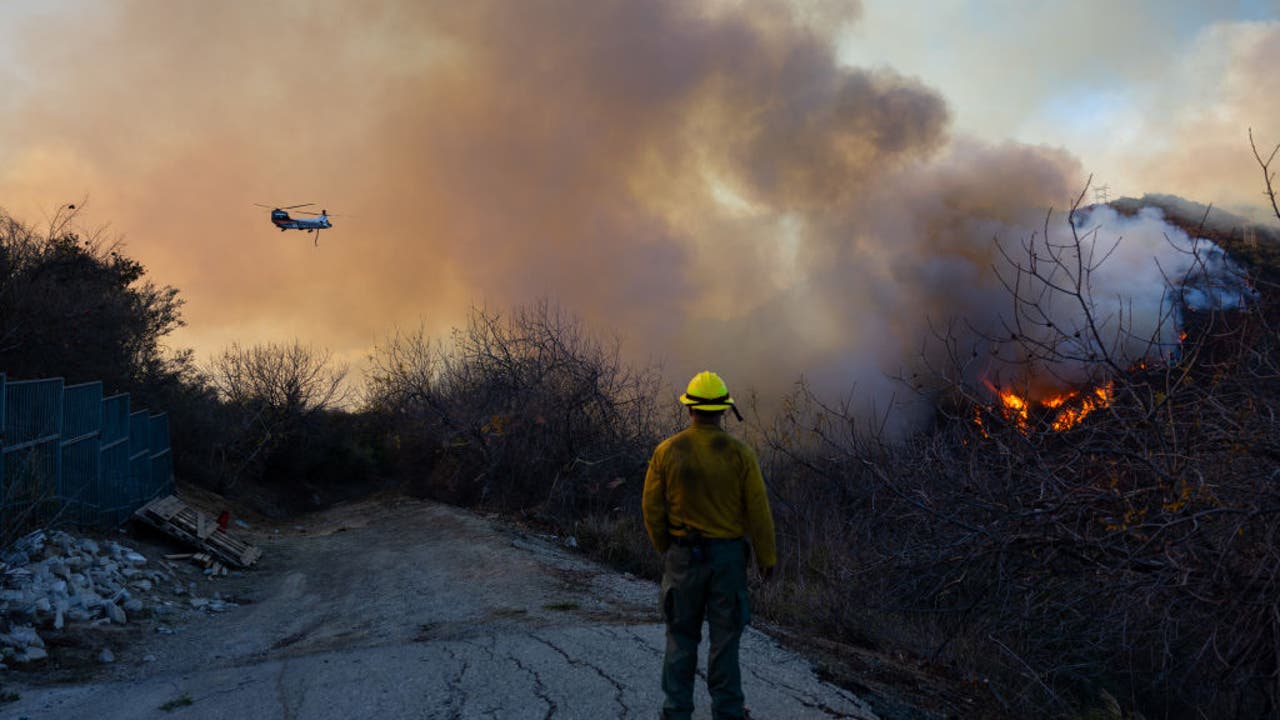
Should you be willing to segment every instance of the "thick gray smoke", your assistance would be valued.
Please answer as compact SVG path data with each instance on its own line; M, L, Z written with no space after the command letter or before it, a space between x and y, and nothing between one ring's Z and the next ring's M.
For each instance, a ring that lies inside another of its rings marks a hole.
M1005 253L994 267L1023 301L1015 307L1010 289L1003 288L1004 309L982 317L987 323L968 341L991 361L981 366L986 381L1030 395L1034 399L1069 391L1145 360L1169 360L1179 353L1185 313L1213 312L1239 307L1254 297L1244 270L1228 258L1220 247L1208 240L1191 238L1185 231L1168 223L1159 208L1145 207L1131 217L1122 215L1107 205L1082 209L1043 230L1022 229L1018 242L1000 242ZM1031 345L1008 341L1016 333L1032 341ZM1028 347L1036 347L1034 359L1027 356Z
M830 391L856 386L866 402L883 407L898 389L886 376L916 362L931 325L961 317L988 328L1009 304L992 268L999 260L995 238L1015 244L1041 228L1046 207L1066 208L1086 179L1078 162L1062 150L1017 144L990 145L949 137L947 105L938 93L890 70L839 65L830 33L857 14L829 1L688 3L681 0L567 0L345 3L180 3L135 1L23 32L29 76L39 78L0 125L20 150L9 153L0 192L29 200L90 194L157 278L181 288L188 301L189 341L211 354L231 340L248 343L296 336L356 360L396 325L457 325L469 305L504 307L550 296L597 328L618 334L631 358L662 359L674 384L705 368L718 369L734 387L777 397L802 375ZM276 235L249 203L315 201L357 218L337 220L315 253L307 241ZM1139 274L1163 293L1158 274L1129 267L1123 289ZM1143 245L1133 263L1158 253Z

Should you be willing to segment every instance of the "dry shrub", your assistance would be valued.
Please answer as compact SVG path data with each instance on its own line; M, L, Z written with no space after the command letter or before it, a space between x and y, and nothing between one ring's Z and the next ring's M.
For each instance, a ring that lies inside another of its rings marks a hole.
M888 443L861 429L847 406L827 406L802 387L767 433L767 462L780 529L784 584L773 591L770 608L866 644L904 646L990 683L992 694L1016 716L1066 716L1113 703L1157 717L1265 717L1280 712L1280 346L1275 325L1280 294L1264 268L1254 268L1254 293L1240 309L1175 308L1188 335L1178 352L1133 365L1099 351L1089 374L1107 389L1106 403L1069 428L1054 427L1062 410L1032 404L1023 417L971 379L973 352L954 335L943 335L951 362L937 370L939 419L934 429L901 442ZM1025 292L1082 251L1077 247L1043 257L1039 268L1011 263L1012 324L1047 323L1046 296ZM1068 330L1041 325L1036 331L1005 335L1032 368L1060 362L1056 349L1072 346ZM1055 282L1058 300L1089 305L1088 263L1065 268L1070 282Z
M661 556L656 553L647 536L638 507L631 512L590 515L573 524L572 528L579 545L585 551L604 562L639 576L655 580L660 578L663 570Z
M479 504L506 510L538 510L551 517L569 519L598 514L615 514L639 497L646 461L655 443L668 428L670 414L659 411L659 375L656 368L633 368L620 361L617 343L607 344L588 332L579 321L546 300L504 315L484 310L473 310L465 327L455 330L448 343L427 338L422 332L394 335L376 352L369 380L371 406L395 418L397 441L412 464L405 468L413 485L423 494L463 504Z

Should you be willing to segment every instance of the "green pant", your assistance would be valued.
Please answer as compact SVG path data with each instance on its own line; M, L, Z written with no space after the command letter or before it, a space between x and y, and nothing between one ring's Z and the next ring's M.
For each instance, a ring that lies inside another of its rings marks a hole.
M662 610L667 629L667 645L664 663L662 685L666 697L663 709L665 719L678 720L689 718L693 710L693 692L702 623L706 620L710 628L710 645L707 678L714 718L741 718L745 715L739 663L739 643L742 632L750 618L747 589L745 541L712 541L700 551L673 544L665 554L665 568L662 584Z

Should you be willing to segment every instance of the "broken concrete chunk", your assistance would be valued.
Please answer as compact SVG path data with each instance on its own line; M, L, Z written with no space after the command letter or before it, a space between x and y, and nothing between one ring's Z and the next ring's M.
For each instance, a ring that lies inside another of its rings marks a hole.
M44 530L37 530L21 538L13 543L10 555L15 557L20 554L22 555L31 556L39 554L44 548L46 535ZM12 565L19 564L26 564L27 559L20 563L9 562L8 556L5 561Z
M9 637L24 646L44 647L44 643L34 628L28 625L22 625L20 626L15 626L10 630Z
M46 650L40 647L28 647L25 652L14 656L14 661L21 663L29 663L44 660L48 658L48 654Z
M109 648L104 648L98 656L99 662L105 664L109 664L115 662L115 657Z
M93 591L87 590L68 597L72 607L87 609L97 607L106 600Z
M127 617L125 611L117 605L113 603L107 602L102 606L106 612L109 619L116 624L127 624Z
M30 562L30 557L25 553L19 550L13 550L3 555L0 559L7 565L12 567L23 566Z

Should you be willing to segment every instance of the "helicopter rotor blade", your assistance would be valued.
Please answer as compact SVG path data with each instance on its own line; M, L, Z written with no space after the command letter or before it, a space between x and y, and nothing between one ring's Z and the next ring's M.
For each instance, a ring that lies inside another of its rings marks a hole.
M286 206L269 205L260 203L253 203L253 205L269 209L289 210L291 209L310 206L314 205L316 203L309 203Z

